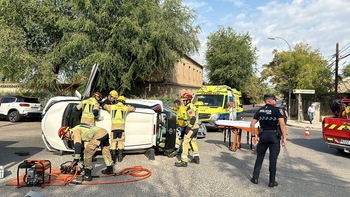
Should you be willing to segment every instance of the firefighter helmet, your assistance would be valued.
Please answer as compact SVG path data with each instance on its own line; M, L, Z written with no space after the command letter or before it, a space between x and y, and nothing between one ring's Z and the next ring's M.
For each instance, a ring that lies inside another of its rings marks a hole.
M122 96L119 96L117 100L120 101L125 102L126 98L125 97L121 95Z
M110 91L109 95L115 98L118 98L118 92L115 90L111 90L113 91Z
M101 100L102 98L102 94L99 92L94 92L93 95L94 97L98 96Z
M186 100L192 100L192 96L188 93L186 91L182 96L181 100L185 101Z
M59 135L60 139L63 139L66 133L68 132L70 127L68 126L63 126L59 129L58 133L58 137Z

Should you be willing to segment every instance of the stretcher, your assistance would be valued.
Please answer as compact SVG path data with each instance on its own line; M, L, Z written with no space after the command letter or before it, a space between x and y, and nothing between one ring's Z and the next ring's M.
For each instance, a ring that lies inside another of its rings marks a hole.
M252 149L252 140L251 135L252 137L252 132L250 126L250 122L248 121L243 121L223 120L218 120L214 122L217 126L217 128L223 129L224 133L224 143L226 143L226 138L228 138L229 149L232 151L236 151L237 149L241 147L241 139L242 131L246 131L247 133L247 144L250 144L250 149ZM259 122L257 122L255 126L254 133L256 135L258 134ZM232 143L232 138L233 138L233 142ZM233 137L232 136L233 133Z

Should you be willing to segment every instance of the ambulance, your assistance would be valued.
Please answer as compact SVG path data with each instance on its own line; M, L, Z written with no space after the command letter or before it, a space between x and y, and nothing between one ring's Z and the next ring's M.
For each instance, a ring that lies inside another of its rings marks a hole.
M243 110L242 94L241 92L235 89L233 89L235 101L236 101L236 109L237 115L236 119L239 120L243 120L243 112L244 108Z
M207 129L217 129L215 121L220 120L236 120L237 114L237 99L235 99L234 89L226 85L205 85L200 88L196 93L192 101L196 106L198 110L199 121L207 127Z

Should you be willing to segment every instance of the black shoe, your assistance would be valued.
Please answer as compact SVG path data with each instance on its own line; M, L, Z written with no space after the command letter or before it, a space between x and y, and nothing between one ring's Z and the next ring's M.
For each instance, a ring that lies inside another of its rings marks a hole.
M179 154L175 151L174 151L167 156L170 158L172 158L177 156Z
M194 156L194 157L192 161L193 163L200 164L200 160L199 156Z
M258 184L258 179L252 178L251 177L250 181L255 184Z
M175 166L178 167L187 167L187 162L186 162L182 160L181 160L177 162L175 162Z
M277 185L279 184L275 181L276 182L270 182L268 186L271 187L279 186Z
M113 170L113 166L107 166L107 168L101 171L103 175L104 174L108 174L106 175L110 174L113 174L114 173Z
M118 149L118 158L117 156L118 162L121 162L123 159L123 155L122 154L123 150L122 149Z
M110 150L111 155L112 159L113 162L116 163L117 157L117 150L113 149L114 150Z
M91 170L89 169L84 169L84 172L83 181L92 181Z

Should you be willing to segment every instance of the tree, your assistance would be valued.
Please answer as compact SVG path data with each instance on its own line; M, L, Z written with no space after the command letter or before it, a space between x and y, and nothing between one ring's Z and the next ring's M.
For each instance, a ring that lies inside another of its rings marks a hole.
M311 50L311 47L306 44L301 43L296 45L293 51L285 51L279 52L276 50L273 51L274 56L273 60L268 64L263 65L264 68L261 74L263 80L270 79L270 82L275 85L277 91L284 93L284 95L288 95L288 89L315 89L317 95L321 95L329 92L332 88L332 75L331 71L327 67L327 62L320 54L318 50Z
M246 84L242 90L242 92L244 92L247 97L248 98L249 98L251 103L258 103L262 101L263 97L263 95L269 92L268 85L260 78L256 76L252 76Z
M208 77L211 84L225 84L236 89L241 90L253 74L253 65L256 64L256 53L257 49L252 46L251 39L248 33L244 34L237 34L230 26L226 29L221 26L219 30L209 35L208 38L206 57L207 64L205 68L208 70Z
M13 76L12 80L26 81L26 85L36 90L44 90L53 91L49 88L58 77L61 82L71 83L89 72L93 64L100 63L101 73L97 89L102 90L118 89L122 92L131 88L138 81L146 81L153 75L160 77L166 76L167 72L173 68L175 61L184 54L189 54L198 51L199 42L197 38L200 28L192 25L195 16L193 11L183 5L183 0L169 0L165 1L153 0L130 1L126 0L103 0L99 1L85 0L32 0L20 1L0 0L1 10L0 14L1 36L11 35L1 47L0 60L0 68L9 70L6 74L15 73L25 68L25 72Z
M342 77L347 78L345 77L350 77L350 64L348 64L343 68L342 73Z

